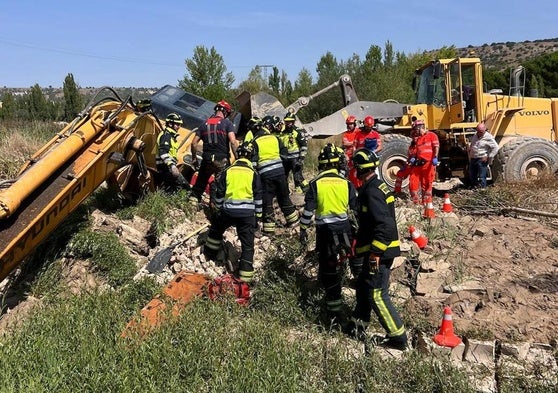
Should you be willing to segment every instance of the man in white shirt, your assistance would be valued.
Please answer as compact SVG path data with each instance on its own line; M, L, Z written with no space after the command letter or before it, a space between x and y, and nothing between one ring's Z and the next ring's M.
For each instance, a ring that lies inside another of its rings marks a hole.
M469 148L469 175L472 187L478 187L485 188L487 185L487 168L489 164L491 164L499 149L499 147L493 136L488 132L485 123L482 122L477 125L475 134L472 138Z

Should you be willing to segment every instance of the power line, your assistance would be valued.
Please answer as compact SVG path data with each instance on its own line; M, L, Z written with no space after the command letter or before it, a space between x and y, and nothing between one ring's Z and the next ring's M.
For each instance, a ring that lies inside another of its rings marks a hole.
M76 56L94 58L115 61L139 64L146 64L173 67L178 67L183 68L184 66L173 63L159 62L155 62L151 59L129 58L123 57L107 56L84 52L70 49L49 47L44 47L32 44L16 42L0 38L0 43L2 43L18 47L23 47L45 51L49 52L60 53Z

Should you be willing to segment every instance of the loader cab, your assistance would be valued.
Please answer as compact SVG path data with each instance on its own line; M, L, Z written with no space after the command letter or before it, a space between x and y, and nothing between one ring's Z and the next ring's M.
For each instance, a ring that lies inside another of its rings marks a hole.
M416 96L416 103L428 105L428 127L432 129L464 129L472 127L483 118L482 111L482 70L479 58L458 58L431 61L415 72L415 78L413 82Z

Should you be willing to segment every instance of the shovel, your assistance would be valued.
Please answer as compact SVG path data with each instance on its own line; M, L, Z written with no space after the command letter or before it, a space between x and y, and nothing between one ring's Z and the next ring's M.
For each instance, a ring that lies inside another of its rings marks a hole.
M183 239L157 252L152 259L147 265L146 268L149 273L161 272L167 264L172 256L173 250L175 247L185 242L208 227L211 224L207 223L205 224L189 234Z

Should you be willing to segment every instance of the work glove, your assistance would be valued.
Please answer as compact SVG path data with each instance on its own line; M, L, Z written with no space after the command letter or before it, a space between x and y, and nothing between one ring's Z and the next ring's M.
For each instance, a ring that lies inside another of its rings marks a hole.
M197 157L193 156L191 159L191 164L195 171L199 170L199 163Z
M302 246L307 246L308 242L308 235L306 230L304 229L300 229L299 237L299 241Z
M186 189L190 189L190 185L189 184L182 174L178 174L180 175L176 178L177 180L177 184L182 187Z
M175 179L178 179L181 175L181 174L176 165L172 165L170 168L170 171L172 175Z
M439 165L439 162L437 157L434 157L432 160L432 165L437 166Z
M413 165L416 161L416 158L414 157L412 157L408 160L409 164Z
M370 274L374 274L378 272L380 264L380 256L374 253L371 253L369 257L370 270Z
M364 147L372 151L375 151L377 148L378 143L377 139L370 138L366 138L365 141Z
M298 169L301 168L302 168L304 162L304 158L302 157L300 157L295 161L294 166L294 167Z

